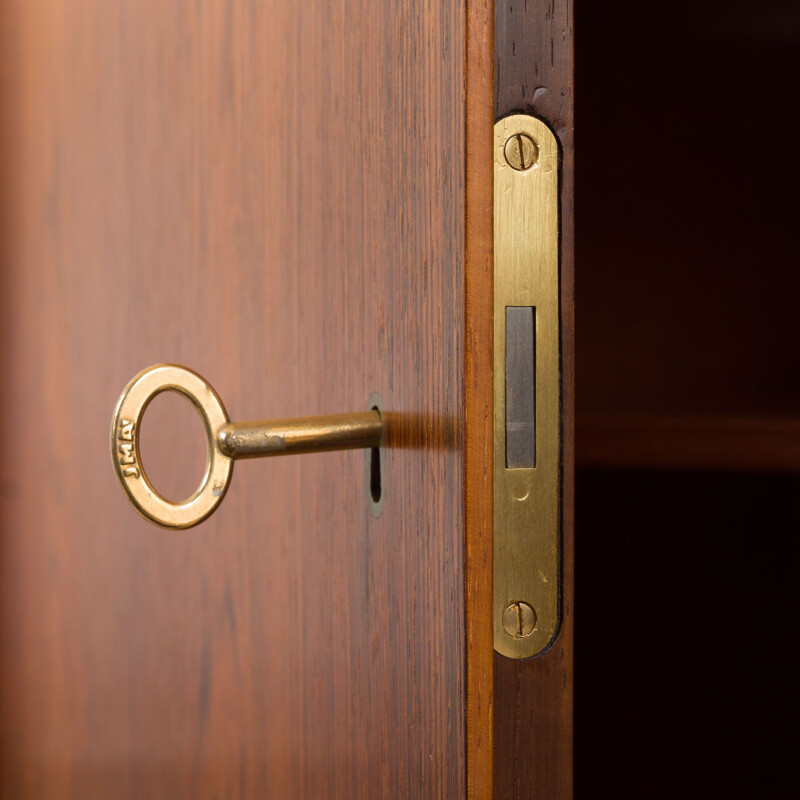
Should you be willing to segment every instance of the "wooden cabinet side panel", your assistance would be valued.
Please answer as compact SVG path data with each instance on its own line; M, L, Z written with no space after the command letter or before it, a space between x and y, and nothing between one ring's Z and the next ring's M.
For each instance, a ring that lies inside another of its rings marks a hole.
M543 656L519 662L495 655L494 672L495 701L494 746L495 799L501 800L539 798L546 800L565 800L572 796L573 578L574 546L573 506L574 440L574 282L573 49L572 4L563 0L528 0L527 4L497 0L495 8L495 114L498 119L514 112L529 113L541 118L557 133L562 157L560 201L561 239L560 267L562 343L561 348L563 404L562 589L562 627L554 646Z
M488 800L493 795L493 684L492 571L493 549L492 529L493 391L492 365L493 355L492 323L493 303L493 217L491 212L493 189L493 83L494 9L492 0L467 0L466 92L465 325L465 543L467 682L467 767L468 797Z

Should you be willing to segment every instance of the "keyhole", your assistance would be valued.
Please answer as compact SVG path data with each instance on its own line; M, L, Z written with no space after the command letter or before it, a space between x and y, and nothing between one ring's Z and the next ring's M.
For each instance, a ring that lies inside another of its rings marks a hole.
M381 446L370 449L367 456L366 479L370 512L373 517L381 516L385 501L385 449L382 442ZM373 393L369 400L370 410L377 411L383 419L383 408L381 398L377 393Z
M379 448L372 448L370 454L370 492L373 503L379 503L382 496L380 458L380 453Z

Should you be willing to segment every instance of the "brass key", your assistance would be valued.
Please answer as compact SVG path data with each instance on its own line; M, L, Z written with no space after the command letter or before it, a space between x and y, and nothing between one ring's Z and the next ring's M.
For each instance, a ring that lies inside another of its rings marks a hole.
M235 423L230 422L222 401L209 383L194 371L177 365L161 364L146 369L133 378L123 392L114 411L111 430L112 459L117 477L132 503L145 518L163 527L181 529L192 527L207 518L220 504L230 484L234 460L249 458L363 448L376 448L383 445L385 430L380 411L374 408L369 411L282 420ZM200 486L191 497L180 503L168 501L154 489L143 468L139 450L139 434L141 418L152 399L163 391L175 391L189 399L200 413L206 431L208 451L206 470Z

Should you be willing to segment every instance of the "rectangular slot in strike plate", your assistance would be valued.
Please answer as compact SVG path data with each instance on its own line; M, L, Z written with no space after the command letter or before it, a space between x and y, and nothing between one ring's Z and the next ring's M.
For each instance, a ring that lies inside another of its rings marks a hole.
M502 655L520 660L547 651L559 629L561 482L561 400L558 185L558 143L546 124L529 115L512 115L495 124L494 175L494 407L493 505L494 572L493 607L494 649Z
M535 308L527 306L513 306L505 309L506 342L505 365L505 380L506 392L505 403L506 469L534 468L536 459L535 418Z

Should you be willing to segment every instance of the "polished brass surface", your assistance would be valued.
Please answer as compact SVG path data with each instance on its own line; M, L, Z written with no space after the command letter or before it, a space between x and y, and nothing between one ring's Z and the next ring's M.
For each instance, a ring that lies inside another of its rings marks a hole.
M534 609L526 603L522 602L517 602L510 605L506 608L503 614L503 626L506 633L513 638L518 639L524 638L532 634L536 626L536 615Z
M503 655L516 659L534 656L550 646L558 630L559 616L560 423L560 348L558 219L558 146L554 134L541 121L526 115L512 115L495 124L494 187L494 618L494 648ZM506 468L506 438L515 432L506 430L506 330L507 308L529 307L534 309L534 373L528 390L534 393L535 460L532 467Z
M217 444L221 452L234 459L309 453L348 449L377 447L380 443L383 427L380 415L375 410L360 412L281 420L240 423L229 423L220 428L217 434Z
M117 477L132 503L145 518L161 526L180 529L194 526L209 516L223 499L232 477L233 461L215 446L215 432L228 423L228 416L220 399L212 387L199 374L178 365L160 364L145 370L135 376L122 393L114 412L111 431L112 459ZM164 391L176 391L188 398L199 412L205 426L208 446L206 470L199 488L188 500L178 503L168 501L155 490L148 479L140 456L139 435L142 416L153 398Z
M538 147L530 136L523 133L517 132L508 139L504 147L504 153L506 160L510 166L517 170L526 170L532 167L538 158Z
M381 448L384 442L384 426L380 412L374 408L362 412L259 422L231 423L220 399L210 384L192 370L177 365L161 364L145 370L133 378L120 397L113 415L111 433L112 460L119 481L134 506L148 520L164 527L180 529L192 527L207 518L217 507L227 492L233 472L233 461L238 459L362 448ZM142 416L155 396L164 391L177 391L190 400L202 417L207 437L207 465L200 487L189 499L180 503L169 502L152 486L146 474L139 451L139 433Z

